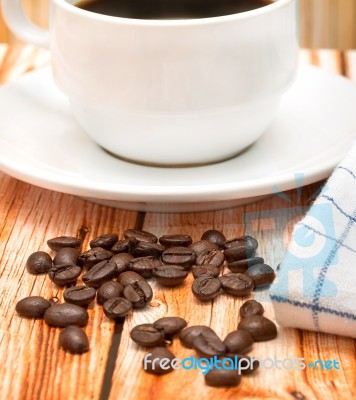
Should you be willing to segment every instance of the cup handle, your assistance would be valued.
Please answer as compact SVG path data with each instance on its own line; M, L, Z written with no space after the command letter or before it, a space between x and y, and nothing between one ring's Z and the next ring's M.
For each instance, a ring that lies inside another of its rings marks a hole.
M26 15L22 4L22 0L1 0L3 16L6 22L10 29L14 32L17 37L24 41L35 45L39 47L45 48L49 49L49 39L50 35L48 30L42 29L38 27L30 21Z

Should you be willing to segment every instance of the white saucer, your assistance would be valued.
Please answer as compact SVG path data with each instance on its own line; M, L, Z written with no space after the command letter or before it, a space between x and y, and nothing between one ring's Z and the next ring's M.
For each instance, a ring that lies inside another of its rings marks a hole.
M356 131L356 85L347 79L330 74L314 67L303 66L294 85L284 97L278 117L261 139L238 157L221 163L208 166L178 169L148 167L132 164L112 157L93 142L77 124L71 114L68 102L54 84L49 69L42 69L25 76L16 82L0 88L0 169L19 179L45 188L81 196L103 204L133 210L166 212L199 211L224 208L248 202L257 197L269 195L278 191L296 188L295 173L304 174L303 184L309 184L327 177L349 149Z

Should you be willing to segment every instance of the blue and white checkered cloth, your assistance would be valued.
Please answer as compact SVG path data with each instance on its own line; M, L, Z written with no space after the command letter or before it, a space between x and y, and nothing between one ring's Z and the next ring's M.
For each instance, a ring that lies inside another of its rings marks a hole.
M270 296L274 305L276 320L281 326L298 328L319 331L356 338L356 144L348 155L336 169L315 202L301 222L297 223L294 229L292 240L282 262L275 282L270 289Z

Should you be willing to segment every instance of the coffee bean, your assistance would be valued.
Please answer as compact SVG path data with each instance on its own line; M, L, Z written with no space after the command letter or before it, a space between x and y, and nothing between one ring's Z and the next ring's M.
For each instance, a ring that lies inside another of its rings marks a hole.
M215 243L205 240L200 240L202 241L193 242L190 246L191 249L195 252L197 257L204 253L205 253L209 251L216 250L220 249L218 247Z
M220 248L223 248L223 244L226 240L226 238L222 232L218 230L212 229L213 230L209 230L203 233L201 240L206 240L215 244Z
M208 264L213 265L218 268L224 264L225 258L224 254L219 250L213 250L209 251L203 252L198 255L196 259L196 265L204 265Z
M188 275L188 271L186 271L184 267L180 266L170 265L164 265L153 269L152 272L153 275L156 279L158 284L168 287L173 287L182 284Z
M108 300L103 304L103 310L106 316L111 319L116 319L122 317L124 317L129 314L132 309L132 303L126 299L122 297L116 297Z
M275 324L270 320L262 316L258 315L252 315L241 320L238 326L238 330L239 329L249 332L255 341L265 341L274 339L277 335L277 328Z
M139 242L144 242L157 243L158 240L156 236L148 232L141 230L140 230L129 229L124 232L124 235L125 239L129 239L134 238Z
M49 254L45 252L39 251L34 253L29 256L26 263L26 267L29 273L34 274L38 274L47 273L50 269L52 266L52 259Z
M64 350L74 354L81 354L87 352L89 349L89 341L84 331L76 326L68 326L62 330L59 336L59 342L61 346Z
M136 282L141 281L145 281L145 278L143 277L139 274L135 272L131 271L126 271L122 273L121 273L118 278L118 282L125 287L125 286L133 284Z
M214 332L210 327L202 325L194 325L196 326L191 326L184 329L180 332L179 338L183 346L187 347L188 348L193 348L193 342L196 337L201 333L204 331L209 331Z
M156 258L160 258L160 257L162 253L165 249L165 247L161 245L156 243L144 242L139 242L135 249L134 249L132 253L134 257L145 257L150 256Z
M226 347L228 353L233 354L245 354L252 350L253 345L254 341L250 333L246 331L241 330L237 330L229 333L225 338L224 343Z
M152 374L160 376L168 373L174 370L170 362L175 359L175 355L164 346L159 346L153 348L145 357L143 361L143 366L145 371Z
M165 264L176 265L181 266L188 270L194 263L196 257L195 252L191 249L187 247L172 247L162 252L162 260Z
M78 249L67 247L69 248L63 248L59 250L58 251L55 256L53 261L54 265L66 265L71 264L78 265L79 255L79 251Z
M120 274L128 269L130 261L134 258L131 254L125 253L121 253L119 254L115 254L110 260L110 261L115 263L116 265L117 273Z
M107 250L111 250L111 248L115 245L118 240L118 235L116 234L105 234L99 236L91 241L90 242L90 247L93 248L101 247Z
M144 278L148 278L152 277L152 270L162 265L161 261L155 258L155 257L150 256L148 257L142 257L133 259L129 264L129 270L138 273L144 277Z
M212 368L205 376L205 382L208 386L215 387L234 387L239 385L241 381L241 377L236 370L232 369L228 369L222 368L223 369Z
M64 290L63 296L64 300L68 303L75 304L79 306L87 306L95 299L96 293L95 289L87 286L81 285L83 286L77 286L68 288Z
M245 318L254 315L263 315L264 311L264 309L261 303L260 303L255 300L247 300L240 308L240 316L241 318Z
M91 287L98 288L104 283L112 279L117 276L117 272L116 263L106 260L99 263L94 266L87 272L83 275L82 279L85 284L86 285Z
M239 237L228 240L223 243L223 247L226 249L234 247L238 247L245 246L248 248L252 248L256 250L258 246L258 243L256 239L250 236L246 235L246 236Z
M202 276L194 280L192 287L192 291L194 296L200 300L205 301L211 300L217 296L220 292L222 286L220 280L216 278Z
M131 239L120 240L111 248L111 252L115 254L126 253L132 253L136 247L138 242L135 238L129 238Z
M48 275L51 281L58 285L63 286L71 283L75 283L77 279L81 273L82 269L78 266L73 264L68 264L70 265L58 265L54 266L49 270Z
M89 269L100 262L107 260L111 258L113 254L111 252L100 247L96 247L98 248L93 248L87 251L82 253L79 257L81 264L85 267Z
M223 290L227 293L234 296L244 296L248 295L252 292L254 288L254 284L252 280L247 276L243 274L239 273L235 274L234 273L230 273L220 277L219 279L222 285Z
M171 338L177 334L184 328L187 326L187 322L182 318L178 317L165 317L158 319L153 325L156 329L161 330L163 330L166 338Z
M231 272L236 273L244 273L250 267L256 264L259 264L264 263L264 259L260 257L255 257L247 259L235 261L230 263L228 263L228 267Z
M79 249L81 245L81 243L80 239L74 237L66 236L63 236L59 237L53 238L47 241L47 244L50 249L54 251L58 251L62 248L70 247Z
M51 326L62 328L72 325L79 326L83 326L87 325L88 321L88 314L85 308L72 304L62 303L64 304L57 304L53 305L46 310L44 314L44 319L47 324Z
M275 273L274 271L269 265L265 264L256 264L249 268L248 269L245 273L245 275L252 279L256 288L259 287L271 284L274 281L275 277Z
M188 235L182 235L176 234L178 235L164 235L159 238L159 242L164 246L167 248L174 247L185 247L189 246L192 242L192 238Z
M38 296L33 296L27 297L19 301L16 305L16 310L19 315L23 317L34 318L42 318L47 308L51 307L51 303L42 297Z
M239 365L241 369L241 374L244 375L250 375L252 374L259 368L260 364L259 360L253 357L243 356L245 355L240 355L238 356L239 360Z
M220 269L213 265L208 265L210 264L206 265L202 265L194 267L193 267L192 271L194 278L198 278L203 276L207 277L211 277L216 278L220 275Z
M102 284L97 291L97 303L101 305L102 305L108 300L112 298L119 297L123 297L124 287L118 282L113 281L109 281Z
M256 249L253 247L246 245L242 245L240 246L236 246L229 248L224 251L224 255L226 260L228 263L232 263L236 261L243 260L254 257L255 255Z
M146 347L155 347L163 344L165 339L164 331L156 329L153 324L145 323L147 324L136 325L131 331L130 335L133 341L139 345Z
M123 294L125 298L131 302L135 308L142 308L146 306L152 300L153 294L151 286L145 281L139 281L129 285L125 286Z
M213 330L203 330L200 334L195 337L192 344L194 349L203 357L211 358L215 356L222 356L226 351L226 347L225 345L216 334Z

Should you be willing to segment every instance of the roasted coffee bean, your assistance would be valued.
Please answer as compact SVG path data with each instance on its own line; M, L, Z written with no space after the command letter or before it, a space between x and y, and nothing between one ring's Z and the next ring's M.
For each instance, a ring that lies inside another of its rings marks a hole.
M172 247L162 252L162 260L165 264L176 265L181 266L188 270L194 264L196 256L194 251L187 247Z
M277 327L272 321L268 319L263 316L257 315L253 315L242 319L238 326L238 330L239 329L249 332L255 341L265 341L274 339L277 335Z
M256 264L259 264L264 263L264 259L260 257L255 257L247 259L235 261L230 263L228 263L228 267L231 272L236 273L244 273L250 267Z
M184 346L188 348L193 348L193 342L196 337L204 331L210 331L214 333L214 332L210 327L202 325L194 325L196 326L191 326L186 328L181 331L179 337L182 344Z
M159 238L159 242L164 246L167 248L174 247L185 247L189 246L192 242L192 238L188 235L181 235L177 234L179 235L165 235Z
M143 367L146 372L159 376L164 375L174 370L170 362L175 359L175 355L164 346L159 346L153 348L145 357L143 360Z
M224 368L220 369L214 368L209 370L209 371L205 376L205 382L208 386L215 387L235 387L239 385L241 381L241 376L239 375L237 370L233 369L228 369Z
M122 317L124 317L129 314L133 307L131 302L126 299L122 297L116 297L108 300L103 304L103 309L106 316L111 319L116 319Z
M225 259L225 257L223 253L219 250L213 250L209 251L203 252L198 255L196 259L196 265L204 265L208 264L213 265L218 268L224 263Z
M155 257L150 256L148 257L142 257L133 259L129 264L129 270L138 273L144 277L144 278L148 278L152 277L152 270L162 265L161 261L155 258Z
M63 330L62 330L59 336L59 342L61 346L64 350L74 354L81 354L87 352L89 349L89 341L85 333L82 329L77 326L68 326Z
M206 240L215 244L220 248L223 248L223 244L226 240L226 238L222 232L218 230L212 229L213 230L209 230L203 233L201 240Z
M118 282L124 286L124 287L128 285L134 284L136 282L141 281L145 281L145 278L143 277L139 274L135 272L131 271L126 271L122 273L121 273L118 278Z
M34 253L29 256L26 263L26 267L29 273L34 274L38 274L47 273L50 269L52 266L52 259L49 254L45 252L39 251Z
M240 316L241 318L245 318L254 315L263 315L264 311L264 309L261 303L260 303L255 300L247 300L240 308Z
M140 230L129 229L124 232L124 235L125 239L129 239L134 238L139 242L144 242L157 243L158 240L156 236L148 232L141 230Z
M251 351L253 346L254 341L253 338L249 332L241 330L237 330L229 333L226 337L224 341L226 348L228 353L233 354L245 354Z
M219 249L217 245L216 244L206 240L200 240L202 241L193 242L190 246L191 249L195 252L197 257L201 256L200 255L213 250L217 250Z
M75 304L81 306L87 306L95 299L96 293L95 289L87 286L81 285L83 286L77 286L68 288L64 290L63 296L64 300L68 303Z
M211 358L215 356L219 357L225 354L226 350L226 346L225 345L216 334L213 330L203 330L200 334L195 337L193 341L193 348L203 357Z
M71 264L78 265L79 255L79 251L78 249L67 247L69 248L63 248L58 251L55 256L53 261L54 265L66 265Z
M200 300L205 301L211 300L217 296L220 292L222 286L220 280L216 278L202 276L194 280L192 287L192 291L194 296Z
M93 248L87 251L82 253L79 257L81 264L85 267L89 269L93 267L95 265L103 261L108 260L113 256L112 252L104 249L100 247L96 247L98 248Z
M108 281L101 285L97 291L97 303L101 305L102 305L108 300L112 298L118 297L122 297L123 295L124 287L119 282L113 281Z
M253 247L246 245L240 245L242 246L237 246L229 248L224 251L224 255L226 260L228 263L232 263L236 261L243 260L254 257L255 255L256 249Z
M134 257L144 257L151 256L157 258L159 258L164 250L165 250L165 247L161 245L156 243L144 242L139 242L135 249L134 249L132 253Z
M161 330L163 330L166 338L171 338L175 335L179 333L181 330L187 326L187 322L182 318L178 317L165 317L158 319L153 325L156 329Z
M99 263L95 265L87 272L83 275L82 280L86 285L91 287L98 288L104 283L112 279L117 276L117 272L116 263L106 260Z
M107 250L111 250L111 248L115 245L118 240L118 235L116 234L105 234L99 236L91 241L90 242L90 247L93 248L101 247Z
M243 274L239 273L235 274L234 273L230 273L220 277L219 279L222 285L223 290L227 293L234 296L244 296L248 295L252 292L254 288L254 284L252 280L247 276Z
M188 271L184 267L180 266L170 265L165 265L152 269L152 273L155 278L160 285L168 287L173 287L182 284L188 275Z
M123 294L125 298L131 302L135 308L142 308L146 306L152 300L153 294L151 286L145 281L139 281L129 285L125 286Z
M59 237L53 238L47 241L47 244L50 249L54 251L58 251L62 248L70 247L79 249L81 245L81 243L80 239L74 237L66 236L63 236Z
M115 254L126 253L132 253L137 245L138 241L134 238L129 238L131 239L120 240L111 248L111 252Z
M115 254L110 260L110 261L115 263L116 265L117 273L120 274L128 269L130 261L134 258L131 254L125 253L121 253L119 254Z
M256 288L259 287L271 284L274 281L275 277L275 273L274 271L269 265L265 264L256 264L249 268L248 269L245 273L245 275L252 279Z
M81 273L82 269L78 266L73 264L68 264L70 265L58 265L54 266L49 270L48 275L51 281L52 281L56 284L62 286L72 283L76 282L77 279Z
M16 310L19 315L23 317L34 318L42 318L47 308L51 307L51 303L42 297L38 296L33 296L27 297L19 301L16 305Z
M245 246L249 248L252 248L256 250L258 246L258 243L256 239L250 236L246 235L246 236L239 237L228 240L223 243L223 247L226 249L234 247L238 247Z
M155 347L163 344L165 339L164 331L154 328L153 324L145 323L147 324L136 325L131 331L130 335L133 341L138 344L145 347Z
M79 306L74 304L62 303L64 304L57 304L53 305L46 310L44 314L44 319L47 324L51 326L62 328L72 325L79 326L83 326L87 325L88 321L88 314L85 308Z
M213 265L208 265L202 265L194 267L193 267L192 271L194 278L198 278L203 276L207 277L211 277L216 278L220 275L220 269L217 267Z
M239 361L239 365L241 370L241 374L244 375L250 375L256 371L259 368L260 364L259 360L253 357L243 356L245 355L239 355L238 357Z

